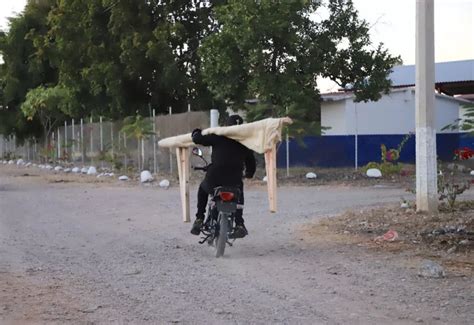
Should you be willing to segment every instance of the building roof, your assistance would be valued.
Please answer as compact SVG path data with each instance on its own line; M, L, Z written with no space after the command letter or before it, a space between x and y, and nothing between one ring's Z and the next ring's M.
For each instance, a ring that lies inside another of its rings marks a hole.
M474 93L474 60L464 60L460 61L442 62L435 64L435 87L438 91L449 95L462 94L470 94ZM392 81L392 86L395 88L411 86L415 86L416 70L415 65L394 66L393 72L388 76Z
M341 92L336 92L321 94L321 98L323 102L333 102L351 99L354 97L354 93L351 91L339 91ZM455 97L449 96L442 94L435 93L436 98L444 99L457 102L461 104L473 103L463 96ZM410 91L414 94L416 89L412 86L410 87L401 87L394 89L392 89L388 95L391 93L395 93L399 92Z

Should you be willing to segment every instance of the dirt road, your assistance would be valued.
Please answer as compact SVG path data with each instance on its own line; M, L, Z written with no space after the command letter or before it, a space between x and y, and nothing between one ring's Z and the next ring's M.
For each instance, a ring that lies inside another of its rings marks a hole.
M397 201L407 193L402 189L383 187L353 188L332 186L279 188L279 213L268 213L265 187L253 186L247 189L245 214L250 235L226 250L225 258L216 259L210 247L197 244L197 238L189 234L190 224L181 223L178 188L163 189L114 183L110 184L51 183L29 170L29 176L22 176L0 165L0 323L31 323L164 324L168 323L201 324L404 324L416 323L443 324L469 324L474 317L472 278L449 276L443 279L427 279L418 277L418 261L405 256L370 252L361 247L331 243L310 244L302 238L301 226L325 216L340 213L346 209Z

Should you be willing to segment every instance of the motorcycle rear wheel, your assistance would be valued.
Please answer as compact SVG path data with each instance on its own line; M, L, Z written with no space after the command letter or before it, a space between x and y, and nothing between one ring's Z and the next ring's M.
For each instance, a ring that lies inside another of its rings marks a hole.
M226 245L228 232L228 221L226 216L222 213L221 212L218 219L219 221L219 230L218 235L216 239L216 257L220 257L224 255L224 253Z

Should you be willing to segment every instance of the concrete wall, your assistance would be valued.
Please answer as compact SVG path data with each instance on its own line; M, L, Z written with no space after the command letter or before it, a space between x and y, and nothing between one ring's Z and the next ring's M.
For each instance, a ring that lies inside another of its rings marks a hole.
M332 102L323 102L321 106L321 122L323 126L331 127L324 135L354 135L407 134L415 131L415 98L413 89L396 91L384 96L377 102L366 102L355 103L350 98ZM444 96L436 96L435 102L436 108L436 127L438 133L446 133L450 131L440 131L443 127L451 123L460 116L459 109L460 103Z
M332 102L325 102L321 104L321 125L325 127L330 127L330 129L325 131L324 135L334 135L347 134L347 130L346 112L345 101L336 101Z

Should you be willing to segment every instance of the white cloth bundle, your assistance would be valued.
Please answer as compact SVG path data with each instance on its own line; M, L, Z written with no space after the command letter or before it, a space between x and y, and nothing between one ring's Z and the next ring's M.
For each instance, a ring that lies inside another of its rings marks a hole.
M292 123L291 119L287 117L283 118L270 118L246 124L223 127L217 127L205 129L202 132L203 135L212 134L221 135L235 140L241 143L250 149L258 153L263 153L266 151L271 149L277 142L281 141L281 133L283 125ZM163 139L158 142L159 146L167 148L185 147L194 146L190 133L182 135L176 136Z

